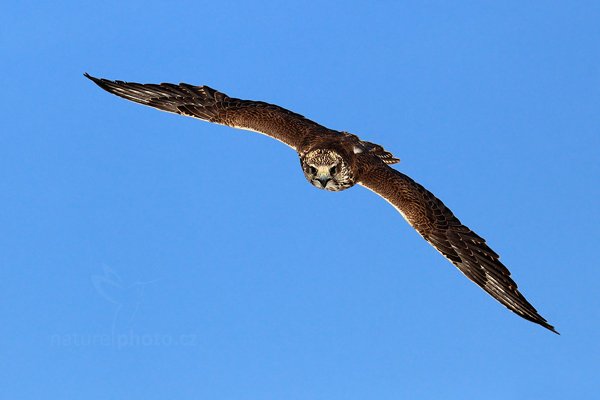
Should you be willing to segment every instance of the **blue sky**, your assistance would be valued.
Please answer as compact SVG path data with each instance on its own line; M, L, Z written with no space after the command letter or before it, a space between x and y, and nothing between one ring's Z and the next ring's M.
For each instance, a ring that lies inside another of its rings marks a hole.
M3 61L1 68L0 210L0 385L6 398L164 399L169 398L257 399L466 399L588 398L598 391L600 312L598 237L600 184L600 7L597 2L430 2L262 2L107 2L13 3L4 6L0 34ZM141 82L184 82L209 85L235 97L262 100L282 105L330 127L351 132L384 146L403 161L396 167L430 189L499 253L527 298L563 334L559 337L510 313L474 285L422 240L387 203L360 186L338 194L316 190L304 180L296 153L270 138L148 109L107 94L81 76L86 71L97 76Z

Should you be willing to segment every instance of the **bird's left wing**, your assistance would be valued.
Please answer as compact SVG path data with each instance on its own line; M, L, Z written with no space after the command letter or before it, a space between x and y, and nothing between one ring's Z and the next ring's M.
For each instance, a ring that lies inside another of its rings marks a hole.
M93 77L86 73L84 75L106 91L131 101L169 112L201 119L206 121L261 133L276 139L297 150L308 136L315 136L328 132L328 129L300 115L278 106L263 102L237 99L228 96L207 86L195 86L183 83L177 84L164 83L158 84L144 84L129 82L115 81Z
M547 322L517 289L517 285L510 276L509 270L501 263L497 254L489 248L484 239L464 225L453 214L437 197L409 177L377 160L369 163L370 167L360 178L358 183L378 194L394 206L411 225L417 230L419 234L451 262L468 278L509 309L524 318L557 333L553 326Z

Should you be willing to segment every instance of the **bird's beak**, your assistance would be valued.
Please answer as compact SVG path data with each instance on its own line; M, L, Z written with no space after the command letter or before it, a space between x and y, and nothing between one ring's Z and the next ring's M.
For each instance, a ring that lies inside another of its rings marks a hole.
M329 176L318 176L316 179L321 183L322 187L322 188L326 188L327 184L331 179Z

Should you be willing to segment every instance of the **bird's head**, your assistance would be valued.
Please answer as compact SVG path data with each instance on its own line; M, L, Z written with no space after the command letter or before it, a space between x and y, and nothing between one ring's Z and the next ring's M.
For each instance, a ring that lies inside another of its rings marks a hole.
M333 191L340 191L348 188L354 185L354 177L350 166L343 156L336 151L331 149L317 149L311 151L300 157L302 168L306 178L313 185L318 188Z

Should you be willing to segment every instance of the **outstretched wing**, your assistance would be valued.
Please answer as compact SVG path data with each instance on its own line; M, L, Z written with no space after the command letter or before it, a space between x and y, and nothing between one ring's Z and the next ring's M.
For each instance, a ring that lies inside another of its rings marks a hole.
M328 129L295 113L278 106L258 101L242 100L230 97L207 86L195 86L183 83L177 85L168 83L154 84L143 84L95 78L86 73L84 75L105 90L120 97L161 110L201 119L206 121L261 133L274 138L297 150L308 135L316 136L328 133Z
M540 325L554 332L558 333L536 310L517 289L517 285L510 276L509 270L501 263L497 254L489 248L484 239L462 224L444 204L430 192L407 176L377 161L360 179L359 183L382 197L392 204L419 233L427 241L458 268L464 275L477 284L493 297L509 309L524 318Z

